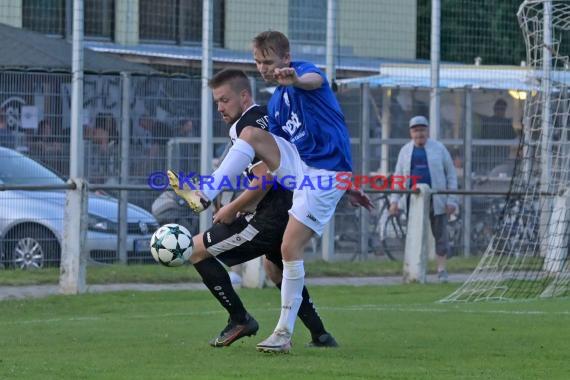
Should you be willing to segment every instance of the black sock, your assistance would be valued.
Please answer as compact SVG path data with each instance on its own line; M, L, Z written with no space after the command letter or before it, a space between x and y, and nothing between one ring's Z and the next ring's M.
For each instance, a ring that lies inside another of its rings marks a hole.
M210 257L193 265L202 278L203 282L218 301L228 312L232 321L240 323L245 322L247 313L239 297L233 287L228 273L219 261L213 257Z
M307 289L304 285L302 293L302 301L298 312L298 316L306 327L308 328L311 334L313 340L315 340L322 335L327 333L324 327L323 323L314 306L311 299ZM278 289L281 289L281 283L276 284Z

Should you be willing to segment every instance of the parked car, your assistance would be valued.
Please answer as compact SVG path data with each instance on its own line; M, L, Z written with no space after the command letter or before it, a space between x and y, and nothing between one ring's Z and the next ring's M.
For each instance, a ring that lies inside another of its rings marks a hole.
M0 190L0 262L5 267L28 269L59 265L61 254L65 203L66 199L65 190ZM107 262L118 261L118 217L119 203L117 199L110 196L89 192L88 203L88 222L85 245L85 249L89 254L90 259ZM0 185L23 185L64 184L65 180L38 162L14 150L0 147ZM158 223L152 214L133 204L127 204L127 255L129 262L152 260L149 245L152 234L158 227Z

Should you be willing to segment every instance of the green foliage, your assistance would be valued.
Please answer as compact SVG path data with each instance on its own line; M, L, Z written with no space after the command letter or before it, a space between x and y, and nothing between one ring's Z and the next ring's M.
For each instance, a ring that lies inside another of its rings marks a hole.
M526 60L525 46L522 32L519 26L516 14L522 1L518 0L441 0L441 61L473 64L476 57L482 58L482 63L486 65L500 64L505 65L519 65L522 60ZM417 33L417 59L430 59L431 0L418 0Z
M56 296L40 299L1 301L0 306L0 324L3 328L1 341L4 348L0 360L0 378L4 380L99 379L274 379L438 379L566 379L569 372L567 327L570 322L570 305L568 299L510 303L440 304L435 302L451 292L454 285L403 285L378 287L312 287L311 294L327 327L341 343L340 348L323 350L304 348L309 336L303 325L298 323L295 331L293 351L288 355L269 355L256 352L255 345L272 331L279 312L279 297L276 289L240 290L244 303L261 324L257 337L242 339L229 348L213 349L206 343L226 324L226 315L207 291L127 292L73 296Z

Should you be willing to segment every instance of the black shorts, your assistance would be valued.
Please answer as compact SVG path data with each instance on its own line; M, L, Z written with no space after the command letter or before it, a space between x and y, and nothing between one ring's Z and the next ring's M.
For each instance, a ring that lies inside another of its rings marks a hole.
M230 225L222 224L215 224L203 234L203 242L208 252L226 265L230 267L264 255L281 269L282 267L281 243L284 231L284 227L283 223L279 223L280 226L270 223L261 224L256 222L255 218L251 215L242 215Z
M432 234L435 240L436 247L435 252L439 257L449 256L450 254L449 233L447 228L448 216L447 214L434 215L432 210L430 214L430 219Z

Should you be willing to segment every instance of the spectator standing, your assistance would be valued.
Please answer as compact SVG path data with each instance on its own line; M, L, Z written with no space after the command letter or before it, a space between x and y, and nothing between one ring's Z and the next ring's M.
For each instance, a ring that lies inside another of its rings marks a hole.
M98 115L95 122L95 126L91 129L88 137L91 143L89 170L89 179L95 183L104 183L113 177L117 177L119 169L118 131L115 120L112 115Z
M64 170L64 167L68 161L65 156L65 146L63 142L63 136L60 136L52 122L47 119L43 119L38 123L38 127L35 136L31 136L29 146L29 150L30 154L41 161L49 167L61 174Z
M481 119L480 131L475 137L488 140L507 140L505 143L515 140L517 135L513 127L513 123L512 119L506 117L507 103L504 99L500 98L494 103L492 116L482 116ZM501 164L510 158L511 148L505 144L505 145L495 142L488 142L483 146L479 146L474 149L476 158L484 172L486 173L493 169L497 164Z
M449 152L443 144L428 137L428 128L429 124L427 118L423 116L414 116L409 123L411 141L402 147L399 153L395 170L393 174L407 177L411 175L419 176L417 183L427 184L433 191L444 190L457 190L457 177L453 161ZM434 194L430 203L430 222L432 231L436 244L437 271L440 282L448 282L448 276L446 265L447 257L450 253L450 247L447 226L448 217L458 208L455 195ZM400 212L398 205L400 194L391 194L390 214L394 215ZM411 180L406 181L407 188L411 188Z
M493 109L493 115L489 117L483 117L482 121L480 138L487 139L513 139L517 137L513 126L512 119L506 117L507 102L500 97L494 104Z

